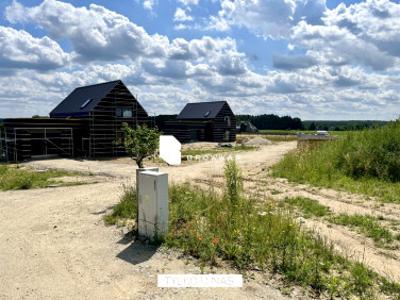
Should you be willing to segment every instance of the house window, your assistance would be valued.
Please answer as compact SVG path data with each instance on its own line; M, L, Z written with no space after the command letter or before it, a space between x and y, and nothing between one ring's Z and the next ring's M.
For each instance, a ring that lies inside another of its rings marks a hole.
M117 108L116 109L116 116L120 118L132 118L133 114L133 112L132 108L128 107L119 107Z
M227 127L231 127L231 121L230 116L225 116L224 118L225 124Z

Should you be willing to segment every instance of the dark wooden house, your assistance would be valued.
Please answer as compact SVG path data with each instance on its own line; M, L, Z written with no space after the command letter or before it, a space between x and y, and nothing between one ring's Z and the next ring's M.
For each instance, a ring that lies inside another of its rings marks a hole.
M226 101L217 101L211 102L188 103L176 118L176 120L165 122L164 128L161 128L164 133L170 135L174 135L180 142L185 143L195 141L206 141L223 143L226 142L234 142L236 139L236 119L229 105Z
M93 158L118 156L126 154L122 142L123 138L122 123L128 123L131 127L148 122L148 116L146 112L121 80L109 82L77 88L70 94L54 109L50 113L50 118L14 119L4 119L0 137L0 156L9 161L20 161L37 157L56 155L70 157L88 157Z

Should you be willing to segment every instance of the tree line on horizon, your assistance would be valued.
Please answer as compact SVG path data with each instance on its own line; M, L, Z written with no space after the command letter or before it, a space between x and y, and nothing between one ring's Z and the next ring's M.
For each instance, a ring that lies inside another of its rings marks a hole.
M257 129L262 130L268 129L273 130L301 130L305 128L300 118L295 117L293 118L289 116L283 116L281 117L277 115L271 114L264 114L262 115L236 115L237 121L238 123L242 121L250 121Z
M385 125L387 121L365 120L341 120L337 121L323 120L312 120L302 121L299 117L284 116L280 116L273 114L265 114L261 115L237 115L237 121L249 121L260 130L319 130L336 131L359 130L375 127L379 127Z

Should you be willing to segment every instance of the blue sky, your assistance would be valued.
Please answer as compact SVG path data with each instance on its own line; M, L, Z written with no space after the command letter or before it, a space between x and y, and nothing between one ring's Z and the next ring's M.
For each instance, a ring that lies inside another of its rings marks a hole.
M150 114L178 113L186 102L220 100L228 100L236 113L245 114L271 113L296 116L307 119L396 119L400 114L400 5L398 1L380 0L357 1L317 0L118 0L111 1L81 0L60 1L53 0L8 0L0 2L0 117L24 117L36 114L45 115L75 87L122 78Z

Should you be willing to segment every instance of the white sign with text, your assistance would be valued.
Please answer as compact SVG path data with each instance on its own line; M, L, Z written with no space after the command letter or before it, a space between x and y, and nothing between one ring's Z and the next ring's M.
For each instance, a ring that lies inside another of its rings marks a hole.
M242 275L238 274L159 274L157 279L158 287L175 288L215 288L219 287L228 288L241 288L243 285L243 280Z

